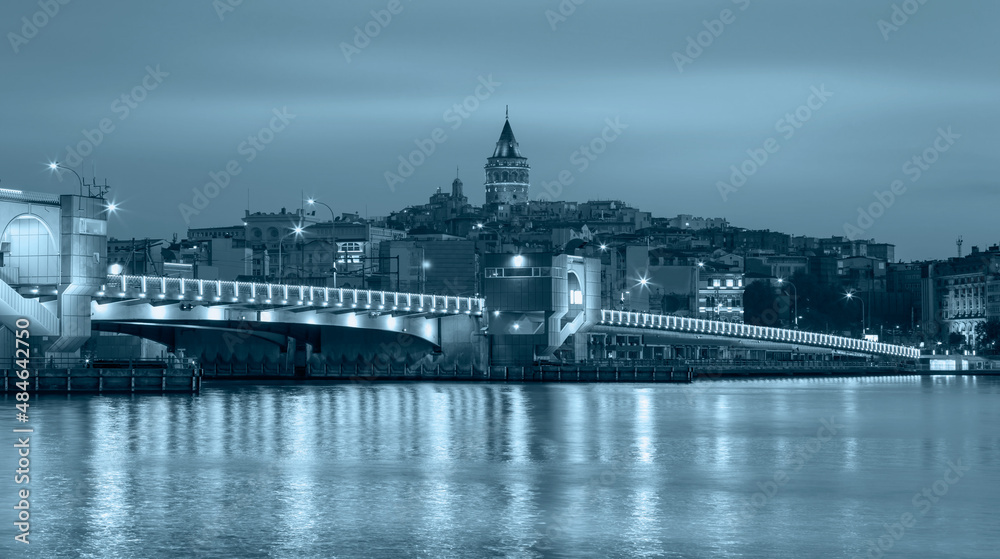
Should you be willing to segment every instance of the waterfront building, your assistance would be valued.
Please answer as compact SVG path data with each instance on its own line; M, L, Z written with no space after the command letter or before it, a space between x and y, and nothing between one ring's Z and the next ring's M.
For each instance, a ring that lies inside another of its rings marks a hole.
M984 252L974 246L970 255L959 258L952 258L945 262L930 263L924 269L922 276L922 287L923 307L922 320L924 329L937 327L942 336L952 333L960 334L971 340L977 325L987 320L995 312L990 307L990 287L996 291L1000 276L1000 246L992 245Z

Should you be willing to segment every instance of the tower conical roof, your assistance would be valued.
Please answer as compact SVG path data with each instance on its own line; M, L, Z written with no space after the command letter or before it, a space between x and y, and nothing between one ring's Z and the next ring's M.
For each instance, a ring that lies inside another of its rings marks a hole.
M523 158L518 148L518 144L515 138L508 120L506 120L495 150L493 158Z

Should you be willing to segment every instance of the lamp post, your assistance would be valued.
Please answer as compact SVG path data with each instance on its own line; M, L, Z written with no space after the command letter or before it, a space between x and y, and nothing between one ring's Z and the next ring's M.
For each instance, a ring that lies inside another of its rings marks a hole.
M482 231L487 230L496 233L497 237L497 251L502 250L503 240L502 233L499 229L485 225L481 221L473 227L481 233ZM479 239L479 237L476 238Z
M292 232L284 235L279 239L279 252L278 275L279 283L283 282L283 243L284 239L292 235L301 236L304 230L302 226L299 225L292 228Z
M855 297L855 293L852 291L845 293L846 300L852 300L856 299L860 301L861 305L862 313L862 317L863 337L866 333L865 307L863 299L859 297Z
M83 189L85 185L84 179L76 171L57 162L53 162L49 164L49 168L54 171L63 170L67 170L73 173L78 178L80 191L78 196L83 197Z
M331 213L331 222L335 221L335 213L331 206L325 203L316 200L312 198L306 199L307 205L314 205L318 204L323 206L327 208Z
M305 201L309 205L314 205L318 204L327 208L331 213L331 262L333 273L334 284L333 287L337 288L337 273L336 266L338 249L337 251L336 234L335 213L331 206L325 203L320 202L313 198L310 198Z
M798 327L798 323L797 300L797 289L795 285L790 281L786 280L782 278L777 279L779 285L786 283L792 287L793 293L794 317L794 323L796 330Z

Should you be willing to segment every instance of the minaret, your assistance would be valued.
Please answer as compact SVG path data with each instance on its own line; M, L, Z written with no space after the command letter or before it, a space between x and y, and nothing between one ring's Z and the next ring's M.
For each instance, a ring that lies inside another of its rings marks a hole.
M523 204L528 202L530 168L526 158L521 155L510 125L509 113L492 157L489 157L484 169L486 178L485 185L487 204Z
M452 197L457 199L463 197L463 184L458 175L458 168L456 168L456 178L452 184Z

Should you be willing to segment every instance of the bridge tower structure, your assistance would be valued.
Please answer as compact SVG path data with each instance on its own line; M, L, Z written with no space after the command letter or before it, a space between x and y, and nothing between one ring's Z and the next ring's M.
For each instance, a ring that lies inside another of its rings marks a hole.
M484 291L491 310L488 334L490 342L490 362L494 365L518 365L551 359L574 361L582 359L586 352L586 340L577 334L600 321L601 285L601 265L598 259L565 254L526 253L522 254L488 254L485 258Z
M32 350L50 356L75 356L91 335L91 300L107 277L107 203L103 198L94 196L59 195L0 188L0 323L4 327L0 337L0 347L10 343L18 320L25 317L30 323L29 331L33 339Z

